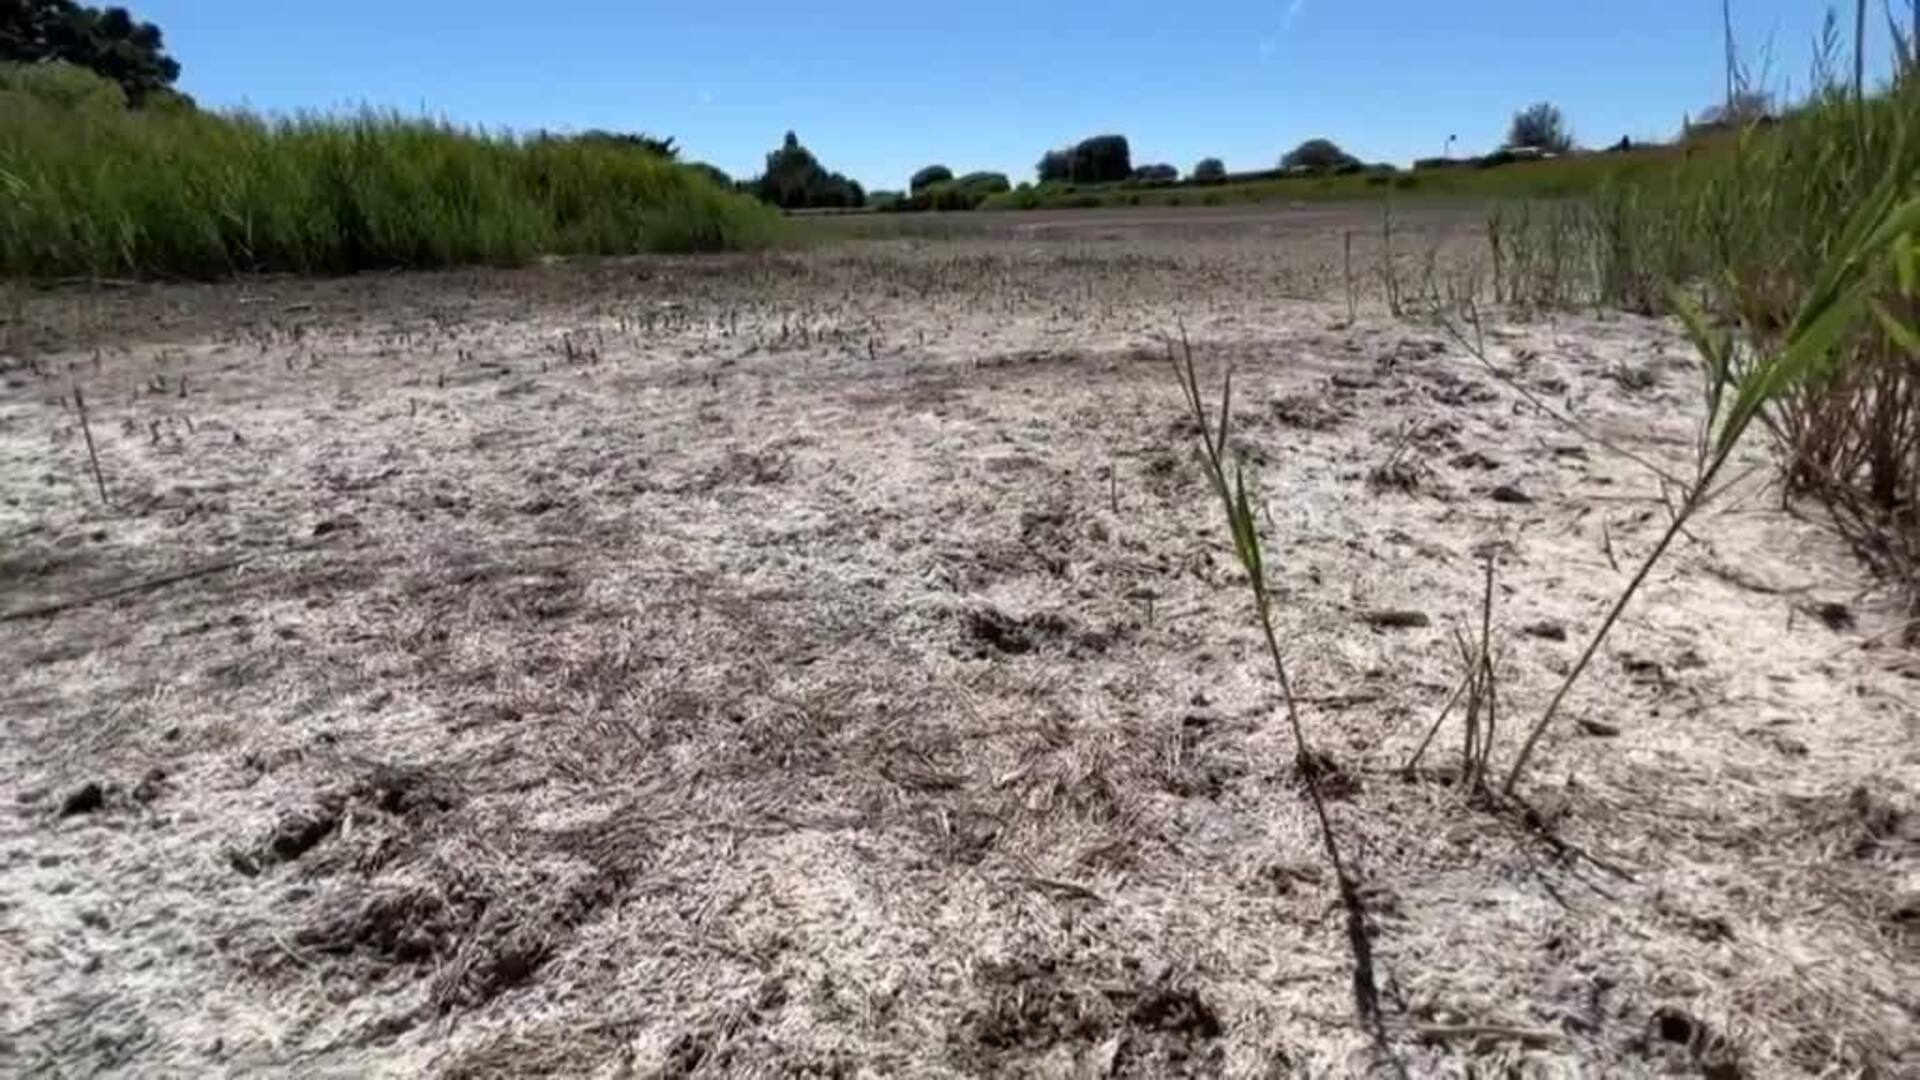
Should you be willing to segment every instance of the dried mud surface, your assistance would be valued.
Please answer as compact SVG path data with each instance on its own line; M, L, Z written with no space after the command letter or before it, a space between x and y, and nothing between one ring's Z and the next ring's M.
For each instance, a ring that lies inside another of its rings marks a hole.
M1352 1011L1346 935L1241 579L1199 471L1164 348L1183 326L1209 379L1234 368L1234 452L1256 469L1283 632L1310 734L1340 781L1332 813L1364 884L1393 1054L1409 1076L1897 1076L1920 1072L1920 757L1913 659L1875 643L1896 609L1813 514L1784 509L1759 470L1675 548L1600 654L1529 781L1536 826L1471 805L1448 782L1452 727L1411 780L1398 772L1460 677L1454 630L1477 611L1483 558L1495 559L1503 725L1533 718L1667 520L1653 475L1540 415L1514 383L1658 465L1684 470L1693 437L1695 369L1671 327L1627 316L1501 317L1487 340L1498 379L1434 323L1383 311L1376 219L1316 212L996 219L965 236L865 238L799 253L464 273L31 292L0 308L0 648L0 1071L8 1074L1390 1076ZM1473 264L1473 215L1437 209L1402 220L1402 273ZM111 509L98 499L70 385L82 388Z

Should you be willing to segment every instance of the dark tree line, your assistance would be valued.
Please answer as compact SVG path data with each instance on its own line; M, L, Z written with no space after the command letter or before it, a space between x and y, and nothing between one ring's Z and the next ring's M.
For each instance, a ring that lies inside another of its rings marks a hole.
M881 208L898 211L947 210L968 210L976 208L990 196L1011 191L1012 185L1002 172L977 171L955 178L951 170L943 165L931 165L917 171L910 180L908 194L890 193Z
M785 209L820 208L857 208L865 205L866 195L860 184L838 173L826 170L809 150L800 144L795 133L788 131L780 148L768 154L763 175L745 185L748 190L762 200Z
M1038 164L1037 171L1040 182L1100 183L1124 181L1133 175L1130 148L1127 139L1120 135L1100 135L1082 141L1070 148L1046 152Z
M62 62L89 69L121 86L132 106L138 107L162 97L177 97L172 89L180 73L180 65L165 52L162 31L153 24L136 20L124 7L87 7L70 0L0 0L0 61L22 63Z

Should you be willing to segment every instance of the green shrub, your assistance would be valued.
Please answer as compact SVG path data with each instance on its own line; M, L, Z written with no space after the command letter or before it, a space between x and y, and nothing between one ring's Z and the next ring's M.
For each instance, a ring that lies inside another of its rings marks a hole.
M84 68L61 62L45 63L0 63L0 94L20 94L54 108L115 112L124 110L128 104L126 93L119 84Z

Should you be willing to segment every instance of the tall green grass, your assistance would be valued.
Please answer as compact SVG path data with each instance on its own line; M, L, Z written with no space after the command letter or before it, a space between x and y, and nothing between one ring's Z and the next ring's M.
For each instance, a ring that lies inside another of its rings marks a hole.
M59 100L21 86L18 72L0 76L0 273L30 277L155 275L208 277L255 271L346 272L377 268L520 263L541 255L725 249L765 244L779 229L778 215L747 198L721 189L695 170L635 150L566 140L519 140L381 112L272 118L181 110L131 111L94 101Z

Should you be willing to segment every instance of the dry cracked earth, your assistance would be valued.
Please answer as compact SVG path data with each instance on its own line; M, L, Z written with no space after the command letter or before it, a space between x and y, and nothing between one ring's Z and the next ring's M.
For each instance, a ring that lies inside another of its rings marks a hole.
M61 1075L817 1076L1899 1076L1920 1073L1920 666L1887 638L1899 608L1810 508L1785 505L1760 465L1683 536L1598 654L1523 784L1532 811L1497 810L1459 790L1457 715L1411 772L1402 767L1458 684L1490 561L1502 765L1668 521L1656 470L1686 471L1695 435L1697 369L1670 325L1612 313L1490 315L1480 358L1431 314L1390 315L1370 212L1326 210L986 218L953 236L865 233L804 251L458 273L15 291L0 310L0 643L0 1073ZM1282 640L1339 835L1362 889L1384 1015L1378 1032L1356 1023L1348 942L1271 671L1167 355L1184 333L1208 386L1234 371L1231 452L1254 476ZM1396 274L1476 272L1475 215L1438 207L1403 217Z

